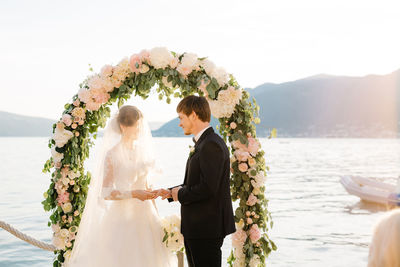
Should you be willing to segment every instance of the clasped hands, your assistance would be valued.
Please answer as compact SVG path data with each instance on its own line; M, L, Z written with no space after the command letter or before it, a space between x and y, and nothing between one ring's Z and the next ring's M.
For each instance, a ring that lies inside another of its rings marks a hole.
M160 189L152 191L154 194L155 192L155 197L153 198L161 197L162 199L163 200L167 198L171 198L175 201L178 201L178 191L183 187L179 186L171 189Z
M110 195L110 196L105 199L111 200L115 200L127 198L136 198L142 201L155 199L159 197L163 200L167 198L173 198L174 202L178 200L178 191L183 187L179 186L171 189L146 190L137 190L129 191L125 193L121 193L121 192L117 190L113 190ZM123 194L128 194L127 196Z

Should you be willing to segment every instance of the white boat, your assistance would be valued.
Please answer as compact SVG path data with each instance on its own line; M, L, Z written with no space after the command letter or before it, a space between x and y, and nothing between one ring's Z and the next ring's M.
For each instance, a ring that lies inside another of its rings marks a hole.
M348 193L357 196L364 201L377 203L384 204L400 205L400 200L397 196L396 191L396 186L391 184L385 183L374 178L368 178L357 176L341 176L340 182L344 187Z

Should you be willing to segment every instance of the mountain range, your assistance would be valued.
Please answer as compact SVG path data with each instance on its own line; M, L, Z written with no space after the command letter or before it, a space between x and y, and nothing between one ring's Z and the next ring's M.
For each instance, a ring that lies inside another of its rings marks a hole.
M271 129L276 127L279 137L349 137L376 138L399 137L400 119L400 69L387 75L369 75L362 77L337 76L321 74L294 81L276 84L272 83L265 83L253 89L247 89L251 96L255 98L260 108L261 123L257 127L257 135L263 137L268 136ZM178 121L174 118L152 134L156 136L181 136L182 132L178 126ZM213 119L212 126L218 124L217 120Z
M257 134L261 137L267 136L272 128L276 128L279 137L344 137L355 138L359 137L366 138L398 138L400 125L400 69L386 75L369 75L360 77L337 76L321 74L289 82L279 83L266 83L251 89L246 89L256 100L260 108L260 116L261 122L257 127ZM24 116L0 111L0 136L49 136L51 132L51 125L55 122L48 119ZM178 119L174 119L162 125L159 129L153 131L153 136L183 136L182 130L178 126ZM210 125L215 127L219 122L213 117ZM152 129L156 129L159 125L157 122L157 127L153 125Z

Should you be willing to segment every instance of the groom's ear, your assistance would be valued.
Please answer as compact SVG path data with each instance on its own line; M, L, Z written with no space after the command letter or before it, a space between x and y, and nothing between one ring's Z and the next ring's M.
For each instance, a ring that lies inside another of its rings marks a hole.
M192 111L192 113L188 116L191 120L195 120L199 118L198 117L196 113L194 112L196 111Z

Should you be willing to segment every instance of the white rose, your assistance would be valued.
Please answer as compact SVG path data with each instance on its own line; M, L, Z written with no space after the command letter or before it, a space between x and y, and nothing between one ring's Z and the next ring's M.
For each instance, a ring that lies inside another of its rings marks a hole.
M174 58L173 56L167 48L163 47L155 47L149 51L150 56L149 57L151 64L156 68L164 68L168 66L173 60Z
M140 68L140 73L147 73L149 70L150 69L149 66L145 65L147 64L142 64Z
M64 239L68 237L69 235L69 230L67 229L61 229L59 233L60 233L60 237Z
M68 176L70 179L74 179L80 176L80 172L79 171L75 172L71 170L71 171L68 172Z
M64 186L67 186L69 184L70 180L69 179L65 177L66 178L61 178L61 181Z
M55 163L59 162L63 159L64 155L63 153L60 153L55 150L55 147L52 147L51 150L52 157Z
M198 66L198 58L196 54L192 53L185 53L182 59L181 60L181 65L182 65L193 70L194 69Z
M72 204L68 202L69 203L65 203L62 207L63 211L65 212L63 213L68 213L72 211Z

